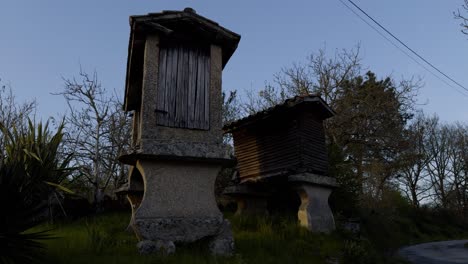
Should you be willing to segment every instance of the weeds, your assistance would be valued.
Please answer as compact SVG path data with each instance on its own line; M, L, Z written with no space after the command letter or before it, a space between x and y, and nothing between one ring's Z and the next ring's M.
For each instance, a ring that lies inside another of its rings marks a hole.
M339 230L330 234L315 234L300 226L292 219L277 217L249 217L227 216L231 220L236 246L236 254L231 257L216 257L209 254L206 245L206 241L184 245L177 244L176 254L168 256L159 255L143 256L138 254L136 246L137 240L134 235L124 231L128 223L130 215L125 213L115 213L69 222L64 222L38 227L44 229L56 228L53 235L61 238L46 242L48 259L49 263L187 263L226 263L230 264L263 263L332 263L336 260L343 264L392 263L403 263L392 256L393 249L401 246L409 242L417 242L430 241L447 233L452 237L464 235L455 227L446 228L443 232L444 226L439 227L439 219L432 219L428 218L421 222L409 217L399 216L390 222L383 219L384 215L372 214L365 216L361 234L359 235Z

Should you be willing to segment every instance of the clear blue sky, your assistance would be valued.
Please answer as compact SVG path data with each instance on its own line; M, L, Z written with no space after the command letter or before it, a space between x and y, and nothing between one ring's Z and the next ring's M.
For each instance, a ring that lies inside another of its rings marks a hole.
M419 100L425 112L438 114L442 120L468 122L468 97L461 95L427 72L389 43L347 9L338 0L240 1L205 0L87 0L75 1L53 0L2 0L0 7L0 77L10 84L19 100L37 99L39 106L38 114L44 118L66 112L65 101L60 97L49 94L63 90L63 77L71 77L78 74L80 64L88 71L96 70L103 85L109 90L115 89L123 95L129 32L128 16L164 10L180 10L188 6L193 7L197 12L242 35L239 47L224 70L223 89L258 89L283 67L303 60L308 55L325 46L331 54L335 49L350 48L361 42L364 65L381 77L391 75L397 79L414 75L424 77L425 86L420 90ZM424 57L463 85L468 87L468 37L460 32L459 21L454 20L452 12L461 6L463 0L379 0L353 0Z

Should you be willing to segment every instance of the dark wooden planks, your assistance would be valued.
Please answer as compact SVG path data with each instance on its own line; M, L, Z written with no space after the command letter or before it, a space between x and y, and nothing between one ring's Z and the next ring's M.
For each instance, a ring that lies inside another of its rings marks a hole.
M243 129L239 130L233 132L234 142L239 171L241 179L265 175L271 175L280 172L301 172L306 171L316 173L323 175L328 175L328 159L323 126L321 121L317 121L314 115L310 115L299 111L276 116L272 118L254 123Z
M168 49L161 49L159 59L160 60L159 67L159 83L156 95L157 99L156 100L157 105L156 108L156 118L158 124L167 125L167 105L165 100L167 91L166 89L168 86L166 85L167 67L167 55Z
M187 110L188 78L188 50L180 46L179 45L178 49L177 83L176 87L175 118L174 127L186 127L187 119L188 119Z
M211 73L210 62L210 56L206 54L203 56L204 64L204 74L205 74L203 87L204 91L204 110L203 108L204 113L202 124L203 129L209 129L209 120L210 110L209 105L210 99L209 94L210 96L210 88L209 90L210 84L210 77Z
M156 121L158 125L173 127L197 129L209 129L209 111L210 73L210 57L207 49L190 47L182 45L174 45L166 47L162 47L160 53L160 71L157 103L156 112L158 112Z
M188 65L189 69L188 84L188 96L187 105L188 119L187 128L196 128L195 115L196 89L198 69L198 50L191 49L189 53L189 60Z

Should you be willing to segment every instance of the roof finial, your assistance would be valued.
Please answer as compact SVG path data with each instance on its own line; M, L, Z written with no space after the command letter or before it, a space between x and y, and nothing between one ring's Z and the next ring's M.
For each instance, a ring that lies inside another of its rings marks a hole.
M186 7L184 10L184 12L195 14L196 14L196 12L193 8L189 7Z

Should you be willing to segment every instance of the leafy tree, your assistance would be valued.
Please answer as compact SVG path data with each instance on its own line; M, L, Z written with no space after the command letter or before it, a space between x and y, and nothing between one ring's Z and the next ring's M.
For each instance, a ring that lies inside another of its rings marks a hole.
M282 69L280 73L275 75L273 83L269 84L257 94L250 92L242 106L245 112L252 113L282 102L284 99L299 95L319 95L337 112L336 116L326 121L325 126L330 155L330 171L336 174L337 180L349 183L354 182L353 186L343 192L356 195L355 183L360 186L359 198L365 193L374 198L381 196L384 188L397 173L401 160L399 153L401 149L405 147L403 135L406 123L411 118L414 107L414 97L420 85L419 80L415 79L404 80L397 82L389 78L379 79L371 72L363 73L358 45L355 49L337 51L333 57L327 57L325 50L321 50L316 54L312 54L304 64L295 63L292 67ZM342 188L346 188L351 185L344 184ZM342 179L338 177L348 177Z
M401 99L401 91L395 86L390 78L378 80L373 72L367 72L365 76L359 76L350 80L346 80L342 83L340 92L333 103L336 115L327 125L327 130L330 142L333 142L342 148L353 165L353 171L366 192L374 197L379 197L384 186L391 177L395 175L398 168L400 159L399 152L404 146L402 137L406 122L411 117L411 113L407 112L407 103Z

